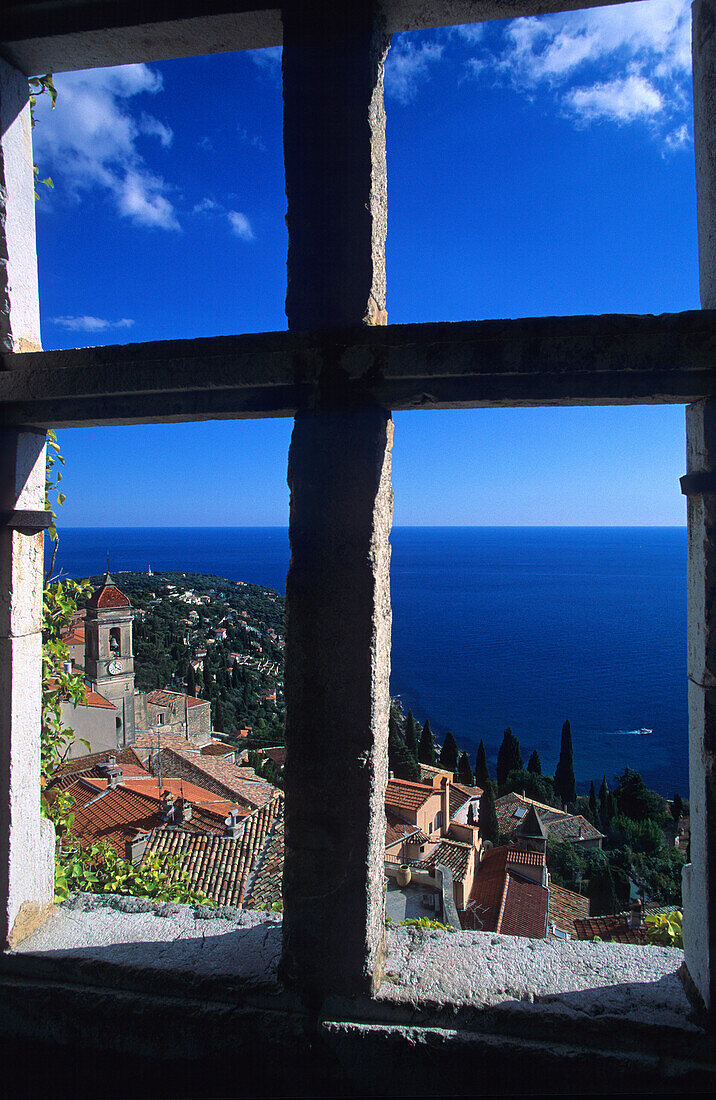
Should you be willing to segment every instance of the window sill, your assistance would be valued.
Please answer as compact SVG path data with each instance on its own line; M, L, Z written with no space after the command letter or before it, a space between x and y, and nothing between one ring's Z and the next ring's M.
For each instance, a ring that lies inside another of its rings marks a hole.
M373 1048L371 1058L355 1057L355 1085L384 1058L388 1084L398 1045L403 1055L426 1046L417 1059L454 1058L466 1043L477 1052L514 1047L518 1058L525 1056L525 1047L562 1071L572 1054L619 1066L618 1073L666 1073L680 1082L714 1081L710 1039L694 1016L680 976L684 953L673 948L531 940L480 932L453 933L394 927L389 930L385 977L378 997L324 1003L317 1028L331 1051ZM281 943L281 915L156 903L141 899L79 895L62 904L45 926L3 958L0 982L5 1007L0 1018L0 1035L47 1038L48 1031L59 1044L91 1044L93 1027L102 1050L115 1043L123 1053L149 1057L231 1057L236 1050L237 1026L253 1036L287 1044L286 1052L305 1040L306 1016L295 997L280 986L275 976Z

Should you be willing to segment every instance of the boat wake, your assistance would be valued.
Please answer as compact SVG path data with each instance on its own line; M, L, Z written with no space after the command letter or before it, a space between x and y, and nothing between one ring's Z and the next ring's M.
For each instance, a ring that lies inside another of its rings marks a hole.
M653 729L647 728L638 728L640 729L622 730L610 731L610 735L637 736L647 736L653 734Z

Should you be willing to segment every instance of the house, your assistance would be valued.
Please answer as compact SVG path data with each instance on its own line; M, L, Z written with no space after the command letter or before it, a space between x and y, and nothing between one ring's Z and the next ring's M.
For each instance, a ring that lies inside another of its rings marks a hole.
M551 935L561 939L576 938L575 918L589 915L589 900L560 887L552 887L546 864L546 849L547 833L540 816L532 805L514 832L512 844L486 849L474 880L467 903L460 915L462 927L511 935L543 939Z
M211 702L182 693L165 690L155 690L144 696L139 696L136 707L138 728L142 730L166 731L181 735L183 739L194 744L207 743L211 738Z
M568 813L513 792L496 799L495 805L500 835L508 839L513 835L531 808L536 809L548 834L558 840L565 840L585 850L592 849L601 849L604 835L597 829L582 815Z
M452 783L452 774L438 768L423 773L431 782L417 783L390 777L385 794L386 825L385 842L385 873L394 878L402 864L408 864L415 880L435 885L437 881L436 869L440 865L447 866L452 873L454 901L459 911L467 903L479 859L480 841L477 827L468 825L459 816L462 810L472 802L472 793Z

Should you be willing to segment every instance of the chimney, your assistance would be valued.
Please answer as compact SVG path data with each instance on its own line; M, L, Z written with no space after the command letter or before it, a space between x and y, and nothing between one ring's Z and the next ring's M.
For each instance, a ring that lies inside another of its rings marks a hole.
M149 833L139 833L132 839L125 842L125 853L126 859L133 863L139 862L143 858L147 845L149 837Z
M162 795L161 800L161 810L166 822L170 824L174 822L175 811L174 802L174 797L171 791L165 790Z
M235 838L239 836L241 831L241 818L237 809L232 809L229 815L225 820L225 836L232 838Z
M66 674L71 676L72 670L72 661L63 662L63 669Z
M633 930L639 930L642 926L642 904L641 899L637 898L631 902L630 910L629 927Z
M99 768L107 779L107 789L116 789L122 778L122 768L116 764L116 758L110 757L109 761L100 765Z
M441 836L446 837L448 833L450 822L450 778L444 777L441 782L441 813L442 819Z
M178 814L180 821L187 823L192 820L193 812L192 805L188 799L182 797L178 799L177 806Z

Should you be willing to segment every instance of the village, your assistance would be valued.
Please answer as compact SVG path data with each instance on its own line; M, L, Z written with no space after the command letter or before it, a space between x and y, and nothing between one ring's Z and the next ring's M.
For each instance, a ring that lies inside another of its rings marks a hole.
M204 630L195 607L206 607L216 593L198 594L191 588L165 584L164 599L193 607L180 621L190 656L185 689L176 684L147 691L136 686L133 626L144 623L148 610L134 607L108 571L64 636L74 671L85 678L87 704L63 703L63 718L76 735L67 757L52 776L47 793L60 790L73 806L73 837L83 848L102 841L134 865L155 856L172 855L173 876L215 904L247 909L281 909L284 842L284 799L281 779L286 753L283 743L265 744L249 758L250 726L237 727L231 736L214 726L211 701L197 690L212 685L202 674L209 649L227 642L227 630L234 626L233 614ZM511 791L495 801L500 844L482 838L479 823L482 788L459 782L449 769L421 764L418 782L389 775L385 798L386 822L384 860L387 923L433 922L446 927L544 939L604 939L635 944L647 940L642 903L636 898L629 912L591 917L589 898L552 881L547 865L547 841L551 835L584 851L601 848L604 836L588 819ZM248 665L266 673L270 665L257 642L257 655L228 651L227 684L235 669ZM280 648L284 640L274 627L243 622L249 643L267 635ZM262 692L273 704L282 693L279 664L273 661L274 690ZM261 773L269 763L274 783ZM150 606L164 602L152 592Z

